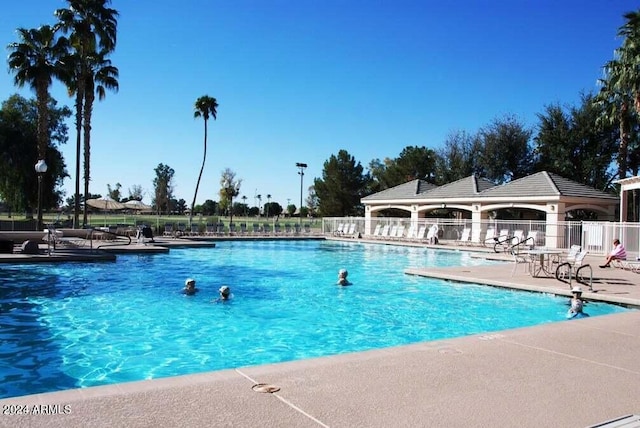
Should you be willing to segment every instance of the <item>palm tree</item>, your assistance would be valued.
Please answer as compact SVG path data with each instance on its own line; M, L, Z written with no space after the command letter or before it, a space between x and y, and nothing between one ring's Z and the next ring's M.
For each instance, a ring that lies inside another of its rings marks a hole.
M218 104L216 98L205 95L205 96L200 97L196 100L195 105L194 118L202 117L204 120L204 149L203 160L196 185L193 199L189 216L189 225L191 223L197 195L206 159L207 147L207 125L210 115L215 120L217 117L217 110Z
M97 49L101 52L102 58L115 50L117 35L117 22L118 12L108 7L112 0L68 0L69 9L56 9L55 13L60 23L60 27L66 32L70 33L70 41L74 52L73 59L68 65L72 72L72 77L66 81L70 95L75 94L76 122L76 169L74 219L74 225L78 224L80 196L80 158L82 125L85 129L84 136L90 135L91 124L82 115L87 110L83 107L86 102L87 86L96 86L90 82L95 77L94 70L91 64L96 62L90 58L96 55ZM90 147L90 140L85 140L85 198L86 198L90 171L87 147ZM85 205L83 222L86 223L86 207ZM90 98L94 97L92 88Z
M107 89L117 92L119 88L117 79L119 75L118 69L111 65L111 61L105 58L105 52L94 53L88 56L88 71L85 82L83 114L83 129L84 133L83 137L84 161L84 191L85 201L89 196L90 166L90 141L92 113L95 96L98 95L98 100L102 100L105 98ZM84 203L83 218L83 224L87 224L87 207Z
M594 101L603 107L603 115L599 120L610 125L617 123L619 130L618 169L617 179L622 179L626 177L628 148L630 139L631 110L630 106L633 102L631 94L624 86L624 67L619 61L613 60L605 64L605 78L600 80L601 88L599 93Z
M266 207L266 216L268 219L269 215L269 212L271 196L272 195L268 194L266 196L268 201Z
M15 75L14 82L19 88L27 84L36 91L37 108L38 114L37 125L38 159L45 159L46 151L49 144L49 116L48 105L50 98L49 90L53 77L64 80L64 68L61 64L67 53L68 41L65 37L56 37L57 28L46 25L36 29L29 29L19 28L17 31L20 41L8 45L11 52L8 59L9 68Z
M19 88L27 84L36 92L37 114L37 146L38 159L34 160L34 165L36 160L45 160L49 141L49 110L48 106L50 99L49 89L53 78L65 79L62 61L67 54L68 40L63 37L56 37L57 28L46 25L36 29L29 29L19 28L17 31L20 41L10 44L8 48L11 52L8 59L10 70L15 73L14 82ZM38 228L42 225L42 208L39 203L37 218ZM42 190L39 184L39 191Z
M247 217L247 207L246 203L247 197L246 195L243 195L241 199L243 200L244 210L244 216Z

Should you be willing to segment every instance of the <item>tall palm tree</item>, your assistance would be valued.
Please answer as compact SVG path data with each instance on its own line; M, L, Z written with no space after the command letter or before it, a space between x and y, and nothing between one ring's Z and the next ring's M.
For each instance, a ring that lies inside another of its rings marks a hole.
M38 116L37 121L37 146L38 159L34 159L34 165L37 160L45 160L49 143L49 110L48 106L50 99L49 89L53 78L65 79L62 61L67 55L68 41L65 37L57 37L57 28L46 25L36 29L29 29L19 28L17 31L20 41L11 43L8 47L11 52L8 59L10 70L15 73L14 82L19 88L27 84L36 92L36 99ZM39 228L42 224L42 210L40 205L37 215L37 224Z
M625 85L624 80L625 66L615 59L607 63L604 68L605 74L605 78L600 80L601 88L599 93L594 101L603 107L603 115L599 120L608 124L617 124L619 128L618 170L617 179L622 179L626 177L627 165L628 149L630 138L631 116L632 110L631 105L633 101L631 93Z
M194 107L195 109L194 114L194 118L202 117L204 120L204 149L203 160L196 185L193 199L189 216L189 224L191 225L195 204L203 170L205 165L207 149L207 142L208 128L207 124L210 116L215 120L217 117L217 112L218 104L216 99L207 95L197 98Z
M83 116L83 128L84 134L83 138L84 160L84 191L85 201L89 196L90 166L90 136L93 105L97 94L99 101L105 98L107 89L117 92L119 88L117 79L119 75L118 69L111 65L111 61L105 58L105 51L91 54L88 58L88 74L86 74L84 97ZM87 207L84 203L83 218L83 224L87 224Z
M73 70L73 77L66 82L70 94L75 94L76 122L76 177L75 188L74 225L78 224L80 196L80 156L84 106L88 83L91 78L91 57L98 50L103 53L103 57L115 50L117 35L117 22L118 12L108 7L112 0L67 0L69 8L56 10L55 15L59 20L61 28L66 32L70 33L70 40L74 53L74 60L71 66ZM85 164L85 189L88 188L89 177L87 164ZM84 122L85 136L90 132L90 122ZM90 146L90 141L85 140L85 147ZM86 223L86 205L84 215L84 223Z
M626 22L618 29L618 36L624 38L622 46L615 51L618 57L618 61L622 66L619 73L620 85L625 87L633 95L635 111L640 114L640 11L630 12L624 15Z
M49 116L48 105L50 97L49 91L53 78L64 79L64 68L61 63L67 54L68 40L63 37L56 37L57 28L45 25L37 29L29 29L19 28L17 31L20 41L12 43L8 47L11 52L8 59L10 70L15 73L14 82L19 88L27 84L36 92L36 97L38 116L37 125L38 159L44 159L49 142Z

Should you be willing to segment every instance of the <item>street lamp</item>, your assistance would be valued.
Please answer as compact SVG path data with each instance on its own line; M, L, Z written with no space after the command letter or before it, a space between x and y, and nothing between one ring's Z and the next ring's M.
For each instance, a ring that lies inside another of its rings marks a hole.
M298 175L299 174L301 178L300 193L300 198L299 217L299 222L301 226L302 224L302 212L303 190L303 185L304 169L307 168L307 164L303 163L296 163L296 167L300 168L299 169Z
M37 218L37 230L42 230L42 178L43 174L47 172L48 167L44 159L40 159L35 165L35 170L37 174L38 178L38 187L37 210L38 211Z

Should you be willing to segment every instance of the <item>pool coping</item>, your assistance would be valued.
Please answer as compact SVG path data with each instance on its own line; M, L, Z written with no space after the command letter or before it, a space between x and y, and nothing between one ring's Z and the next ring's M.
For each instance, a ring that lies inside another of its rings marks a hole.
M472 423L477 426L586 426L640 411L640 379L637 358L640 353L640 310L623 313L363 352L189 375L1 399L2 406L26 406L30 413L43 408L57 414L4 415L0 420L0 426L15 426L18 420L28 426L224 426L239 427L260 425L314 427L458 426ZM487 283L491 285L568 295L568 288L555 285L553 281L521 274L511 275L511 263L499 263L489 269L472 269L468 272L435 269L406 273L425 275L464 282ZM606 279L591 297L640 302L640 292L634 272L604 270L598 274ZM276 393L257 393L251 387L263 383L281 388Z

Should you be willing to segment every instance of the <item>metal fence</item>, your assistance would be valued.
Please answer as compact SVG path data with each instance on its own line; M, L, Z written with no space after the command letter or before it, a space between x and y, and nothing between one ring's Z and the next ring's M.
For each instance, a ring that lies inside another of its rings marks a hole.
M581 221L559 222L555 228L555 235L550 235L547 230L548 224L544 221L526 220L482 220L481 225L481 231L475 244L483 244L487 231L492 228L500 234L505 233L512 237L516 231L522 231L526 238L529 231L537 231L535 246L545 246L548 237L552 237L558 249L567 249L575 244L580 245L592 254L606 254L611 251L613 239L618 238L623 243L630 258L636 259L640 254L640 223L603 222ZM371 218L370 229L365 231L365 217L332 217L322 219L322 232L327 235L346 235L347 231L353 230L353 236L370 237L378 224L392 226L403 226L405 233L413 226L412 230L415 231L422 227L428 228L434 224L438 224L438 240L446 242L460 241L464 228L472 229L472 219L423 218L413 221L409 218L395 218L387 217ZM408 236L398 238L414 238Z

